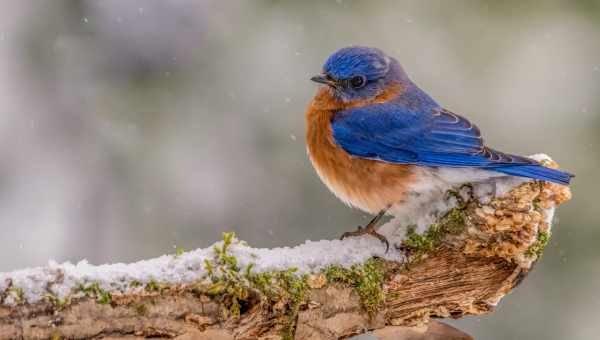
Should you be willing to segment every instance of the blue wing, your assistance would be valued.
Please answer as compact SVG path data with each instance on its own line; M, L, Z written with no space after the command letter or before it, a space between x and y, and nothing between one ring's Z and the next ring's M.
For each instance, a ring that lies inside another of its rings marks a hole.
M411 110L407 107L392 102L345 110L336 114L332 121L333 139L347 152L353 156L380 160L393 163L408 164L437 167L476 167L498 171L513 175L542 179L560 183L569 182L571 175L560 171L542 167L534 160L524 157L506 154L486 147L479 129L466 119L449 111L439 108L433 109L432 114L425 114Z

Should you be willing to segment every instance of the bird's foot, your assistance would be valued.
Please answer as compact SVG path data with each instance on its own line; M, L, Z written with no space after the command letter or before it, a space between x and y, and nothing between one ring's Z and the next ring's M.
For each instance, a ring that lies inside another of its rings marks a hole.
M357 230L355 231L347 232L343 233L339 240L342 240L348 237L355 237L365 235L367 234L372 236L378 239L383 243L384 243L386 247L386 251L385 252L387 253L389 249L389 243L386 237L376 231L374 225L369 224L367 227L358 226Z

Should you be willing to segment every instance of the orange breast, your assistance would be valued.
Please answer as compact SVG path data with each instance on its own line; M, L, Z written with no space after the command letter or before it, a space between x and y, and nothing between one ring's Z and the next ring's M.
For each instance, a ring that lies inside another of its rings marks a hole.
M360 158L351 156L335 143L332 136L331 121L336 112L347 108L360 106L385 101L400 92L401 88L392 88L376 98L370 101L343 103L336 101L326 87L321 87L307 109L306 115L307 129L306 138L308 151L310 159L321 179L336 196L346 203L367 212L375 214L388 206L402 201L410 183L414 182L414 177L410 166L388 163Z

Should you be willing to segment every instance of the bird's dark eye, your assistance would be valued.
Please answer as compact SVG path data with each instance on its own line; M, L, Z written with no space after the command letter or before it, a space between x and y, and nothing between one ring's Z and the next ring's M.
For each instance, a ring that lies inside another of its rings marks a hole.
M350 79L350 84L353 88L357 89L362 87L365 85L366 81L365 77L363 76L355 76Z

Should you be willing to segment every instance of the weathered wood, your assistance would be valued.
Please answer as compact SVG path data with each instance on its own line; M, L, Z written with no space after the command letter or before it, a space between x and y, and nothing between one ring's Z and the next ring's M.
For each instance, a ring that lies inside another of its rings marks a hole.
M491 311L496 300L516 285L522 269L499 258L465 257L461 252L448 248L443 248L410 269L394 275L386 286L386 304L375 316L370 317L363 311L358 297L351 288L336 284L312 290L309 301L299 313L296 334L296 339L336 339L391 325L423 324L428 317L457 317L467 314L481 314ZM97 338L124 339L150 337L185 339L278 339L281 332L281 328L287 321L284 316L276 317L269 310L272 306L254 305L239 318L223 318L223 308L206 296L198 296L189 290L173 288L160 293L153 293L137 296L115 296L111 305L101 305L90 299L81 299L58 311L49 303L11 307L0 307L0 339L47 339L52 337L82 339Z

